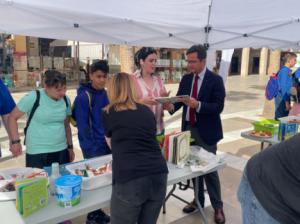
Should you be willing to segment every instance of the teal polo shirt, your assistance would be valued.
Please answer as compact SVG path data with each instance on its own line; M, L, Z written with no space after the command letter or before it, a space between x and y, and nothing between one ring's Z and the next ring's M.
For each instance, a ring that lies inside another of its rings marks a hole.
M46 93L44 89L40 89L40 103L33 116L30 124L27 131L26 140L26 152L29 154L33 154L48 153L57 152L63 150L67 148L66 132L65 131L64 121L68 115L71 115L71 110L70 106L67 107L64 99L56 100L49 97ZM17 105L17 108L21 111L27 114L27 118L28 117L32 109L34 103L36 99L36 91L31 91L20 100ZM68 97L67 96L68 105L71 105Z

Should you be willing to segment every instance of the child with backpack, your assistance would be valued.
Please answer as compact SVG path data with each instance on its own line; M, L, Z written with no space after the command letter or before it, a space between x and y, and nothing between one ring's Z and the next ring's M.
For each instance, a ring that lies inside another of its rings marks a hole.
M11 136L11 151L15 157L22 153L22 148L20 138L18 131L17 120L25 114L29 116L24 132L26 139L25 143L26 147L26 166L29 167L42 168L46 166L51 166L52 163L57 162L61 164L72 162L74 158L71 129L69 123L69 116L71 113L70 102L69 98L65 96L66 90L66 76L63 74L55 70L49 70L45 72L44 83L44 88L36 91L31 91L20 100L17 105L11 113L9 117L9 128Z
M107 106L109 102L105 88L107 77L109 70L108 62L105 60L99 60L91 65L89 79L90 77L90 82L81 84L77 91L77 95L75 99L72 114L73 119L76 120L76 124L78 129L78 137L80 146L82 150L83 156L86 159L106 155L111 153L104 136L103 122L101 116L103 108ZM109 222L109 217L103 211L99 209L88 214L86 224L98 223L105 223Z
M297 56L296 54L292 52L288 52L284 57L284 64L278 73L277 79L278 85L278 93L275 98L275 119L277 120L282 117L288 116L289 112L291 108L290 101L290 90L292 86L293 82L292 73L291 68L296 64L296 60Z

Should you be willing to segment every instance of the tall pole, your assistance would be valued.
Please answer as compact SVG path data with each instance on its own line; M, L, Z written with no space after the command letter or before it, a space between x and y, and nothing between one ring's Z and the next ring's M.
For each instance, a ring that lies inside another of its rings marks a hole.
M75 77L77 77L77 79L78 85L80 82L80 70L79 66L80 68L79 61L79 42L78 40L75 44L75 41L73 41L74 57L74 67L75 67L74 69Z
M6 50L7 52L6 45L6 38L5 34L2 34L2 38L1 36L2 42L2 50L3 48L2 53L3 51L2 60L2 66L3 70L6 70L6 66L7 66L5 62L6 62Z

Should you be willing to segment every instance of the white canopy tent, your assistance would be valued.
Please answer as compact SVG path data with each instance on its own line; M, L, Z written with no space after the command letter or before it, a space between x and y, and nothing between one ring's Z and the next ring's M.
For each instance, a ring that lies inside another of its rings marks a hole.
M138 45L160 47L185 48L197 43L207 44L210 49L223 49L245 47L252 47L257 48L264 47L286 49L291 48L300 49L300 0L183 0L153 0L149 1L135 0L61 0L57 1L49 0L0 0L0 33L8 33L49 38L118 44Z

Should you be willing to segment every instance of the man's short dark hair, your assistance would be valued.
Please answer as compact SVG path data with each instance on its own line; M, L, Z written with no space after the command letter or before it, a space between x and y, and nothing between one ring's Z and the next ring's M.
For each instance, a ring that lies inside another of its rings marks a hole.
M107 60L99 60L97 61L92 64L90 69L91 73L93 73L99 70L106 74L109 73L109 66Z
M197 53L197 56L199 60L207 59L206 58L207 56L206 49L203 45L199 44L198 45L194 45L189 48L186 53L186 55L193 53Z

